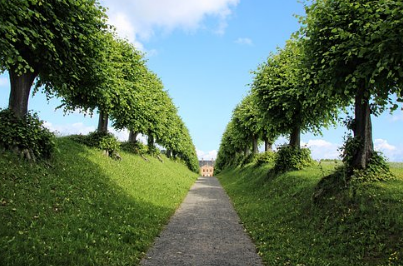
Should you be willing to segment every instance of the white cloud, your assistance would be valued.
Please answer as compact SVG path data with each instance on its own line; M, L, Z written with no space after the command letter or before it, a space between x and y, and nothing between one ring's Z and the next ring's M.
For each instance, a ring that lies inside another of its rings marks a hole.
M135 47L142 51L144 51L144 47L143 46L140 42L136 40L136 30L132 24L129 18L126 14L122 12L119 12L109 17L109 22L110 24L115 26L117 30L118 34L121 38L124 38L135 45Z
M123 141L128 141L129 135L129 131L126 129L121 130L117 130L112 127L109 127L108 130L110 133L114 134L116 138L120 141L125 142ZM144 144L147 144L147 136L140 134L138 134L136 140Z
M217 150L214 150L206 152L196 149L198 159L200 160L204 159L205 160L216 160L217 156Z
M82 122L70 124L59 125L55 125L49 122L45 122L44 125L47 128L52 132L53 132L57 135L63 136L68 135L77 134L81 134L85 135L95 130L95 127L91 126L87 126L82 123Z
M382 152L383 155L390 161L395 162L399 162L403 161L403 145L400 145L400 147L397 147L393 145L389 144L387 140L379 139L375 139L374 142L374 149L377 151Z
M71 124L55 125L49 122L44 122L44 126L50 130L52 132L59 136L63 136L79 134L86 135L91 132L95 131L97 129L93 126L88 126L81 122ZM115 135L118 140L121 141L127 141L129 137L129 131L125 129L123 130L117 130L112 127L108 127L108 131ZM137 140L143 143L147 143L147 137L140 134L139 134L137 138Z
M110 133L114 134L116 138L120 141L127 141L129 137L129 131L126 129L121 130L117 130L113 128L109 127L108 130Z
M307 142L301 141L301 147L308 147L311 151L311 155L313 159L339 159L340 154L338 150L341 145L329 142L325 140L321 139L312 139ZM277 147L288 144L288 139L284 137L281 137L276 140L274 147L274 150L277 150Z
M239 38L234 42L241 45L243 45L252 46L253 44L252 40L249 38Z
M150 0L122 0L108 1L104 0L100 3L109 8L108 13L110 23L116 26L120 35L126 37L134 43L141 46L140 41L146 41L156 34L156 30L168 33L176 29L187 31L194 31L203 27L203 22L206 17L214 17L218 22L218 26L214 31L219 34L223 33L227 25L227 19L232 13L231 8L235 7L241 0L189 0L185 1L179 0L166 0L162 1Z
M311 155L313 159L338 159L340 155L338 149L340 145L326 141L322 139L313 139L315 140L310 140L306 143L302 142L302 146L307 146L311 151Z
M392 152L397 150L398 149L394 146L389 144L386 140L380 139L375 139L374 144L374 146L375 150L385 152Z

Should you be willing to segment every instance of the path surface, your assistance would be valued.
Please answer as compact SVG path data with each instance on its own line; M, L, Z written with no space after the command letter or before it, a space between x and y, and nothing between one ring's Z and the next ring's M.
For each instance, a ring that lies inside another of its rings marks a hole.
M219 182L215 177L200 177L190 190L184 201L160 236L156 241L154 247L150 249L141 263L141 265L148 266L197 265L210 265L225 266L227 265L258 266L262 265L260 257L256 254L254 245L249 238L240 222L239 218L230 201Z

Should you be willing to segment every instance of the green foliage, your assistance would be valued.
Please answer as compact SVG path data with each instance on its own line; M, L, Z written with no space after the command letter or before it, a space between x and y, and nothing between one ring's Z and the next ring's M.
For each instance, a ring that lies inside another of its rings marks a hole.
M239 163L236 165L244 166L252 162L253 160L254 162L255 154L251 153L251 154L246 155L248 156L243 156L240 162L241 163Z
M108 151L111 154L116 152L120 149L120 145L118 141L114 135L110 133L106 135L101 137L98 144L100 149Z
M392 111L398 108L398 102L402 102L403 72L401 66L403 62L403 51L397 47L403 46L403 41L400 37L403 33L402 27L403 23L403 6L400 1L384 0L380 1L350 0L317 0L306 6L307 16L302 19L303 25L300 33L305 55L304 60L311 70L306 77L308 87L316 101L324 101L323 106L337 105L341 107L349 106L353 101L355 106L354 135L355 139L347 145L357 145L357 153L349 155L350 174L356 169L367 168L372 151L372 133L371 114L376 116L389 107ZM358 145L358 141L362 141L363 145Z
M25 150L31 152L35 157L33 158L42 158L46 159L50 158L55 148L55 135L43 126L43 121L40 121L36 113L32 114L29 113L21 118L17 117L14 112L8 109L2 110L0 108L0 147L1 147L7 150L14 150L20 152Z
M238 146L237 148L242 149L248 148L251 144L254 136L258 136L262 134L262 124L260 121L259 111L256 104L256 100L252 94L248 94L236 107L233 111L232 119L233 123L234 131L233 130L234 138L237 140Z
M57 147L61 152L54 155L51 160L45 163L31 164L18 160L13 154L0 154L0 265L109 265L137 265L184 198L197 176L182 165L168 160L163 163L152 157L147 163L139 156L121 152L122 161L118 162L107 158L94 149L65 138L55 140Z
M147 153L153 156L157 156L161 154L161 151L157 148L159 147L153 146L149 147L148 145Z
M278 148L277 154L275 158L275 165L274 170L278 173L285 172L291 170L300 170L304 168L313 164L313 160L310 155L311 153L308 148L295 148L288 145L283 145Z
M275 152L271 151L267 151L267 152L260 153L255 155L253 160L256 166L258 166L258 167L266 164L270 164L275 162L277 156Z
M307 62L312 68L310 82L317 91L317 97L334 98L342 99L347 105L365 86L365 93L374 98L373 109L385 107L389 102L393 102L391 95L401 90L403 79L403 71L400 67L403 60L403 53L399 48L403 43L400 37L403 33L403 18L402 13L403 7L399 1L385 0L381 1L349 0L317 0L306 6L307 16L302 20L303 24L302 33ZM394 104L390 105L395 108Z
M125 39L120 39L112 26L106 25L105 9L101 7L97 0L32 1L25 0L0 1L0 72L9 71L12 83L28 83L36 78L35 90L43 90L48 97L55 96L62 98L62 106L67 112L78 108L91 113L97 108L102 113L109 115L116 129L126 129L146 135L151 134L160 145L176 154L194 171L198 172L198 162L196 152L188 131L178 114L177 110L158 76L147 68L143 53ZM118 149L118 143L110 136L97 136L93 135L83 142L98 147L112 154ZM31 83L26 86L11 86L15 95L29 94ZM10 106L18 114L26 112L20 105L28 104L12 100ZM150 149L151 153L159 154L158 150ZM13 82L22 79L27 82Z
M124 142L120 144L121 149L124 151L134 154L139 154L143 155L147 153L148 151L148 150L147 146L140 142L136 141L135 143L129 142Z
M257 108L262 115L261 125L270 125L269 131L275 136L278 135L290 135L295 128L304 131L309 130L316 133L320 132L322 127L334 123L337 110L331 105L318 104L307 88L306 74L310 71L304 64L304 48L300 39L290 39L286 44L284 48L278 49L277 53L272 53L267 59L267 61L260 65L256 71L252 85L252 92L255 96Z
M0 36L2 36L0 43L0 71L8 70L18 75L29 72L35 73L39 78L38 87L44 85L43 89L50 94L56 92L64 94L84 89L83 80L89 79L92 75L96 76L96 64L102 45L98 33L102 33L106 26L106 15L104 10L97 1L77 0L52 1L9 0L11 1L0 1Z
M351 163L355 155L358 151L361 148L362 144L359 138L353 137L348 133L345 137L345 141L343 145L340 149L342 152L342 160L344 164L343 168L344 174L347 180L353 182L376 181L380 181L387 180L393 178L393 176L390 171L389 166L386 161L382 154L374 150L366 168L364 169L354 169ZM345 123L349 129L352 127L351 123L355 120L348 119Z
M112 158L120 149L120 143L112 133L107 133L95 131L90 133L86 136L78 135L69 136L69 138L78 142L86 145L90 147L94 147L108 152L108 153Z
M394 176L390 170L389 164L388 164L386 160L380 153L376 152L374 152L370 160L367 168L363 170L355 170L353 176L353 180L358 181L366 181L364 182L371 181L383 181L394 178Z
M403 245L401 240L403 236L403 215L401 211L403 200L403 178L402 163L393 164L392 172L396 175L396 179L383 182L370 182L357 184L355 195L352 199L350 189L346 189L342 180L338 184L345 189L339 190L339 194L331 194L320 204L312 204L312 194L324 174L328 176L341 164L330 161L322 161L321 166L313 165L303 170L284 173L279 175L274 179L267 179L266 173L272 168L269 164L258 167L251 165L241 168L228 168L220 173L218 178L233 202L247 231L256 245L258 253L262 256L265 265L334 265L338 266L349 265L365 266L374 265L403 265ZM335 181L329 181L330 186L336 186Z

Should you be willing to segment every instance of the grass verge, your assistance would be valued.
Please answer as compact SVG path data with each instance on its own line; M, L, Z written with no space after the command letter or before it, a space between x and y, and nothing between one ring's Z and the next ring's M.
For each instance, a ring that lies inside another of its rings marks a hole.
M67 138L59 138L57 142L58 151L50 162L33 164L22 161L9 154L0 154L0 265L137 265L147 249L184 198L189 188L197 178L197 174L192 173L184 165L167 160L162 163L152 157L148 163L141 158L121 151L122 161L115 161L103 155L101 151L83 146Z
M397 178L386 182L364 183L357 186L354 190L348 189L343 190L338 194L314 205L312 198L316 186L321 178L334 170L335 162L323 162L300 171L293 171L274 177L268 177L267 172L273 167L268 165L258 167L251 165L241 168L234 168L226 169L217 176L233 201L235 207L266 265L399 265L403 265L403 164L391 164L393 172Z

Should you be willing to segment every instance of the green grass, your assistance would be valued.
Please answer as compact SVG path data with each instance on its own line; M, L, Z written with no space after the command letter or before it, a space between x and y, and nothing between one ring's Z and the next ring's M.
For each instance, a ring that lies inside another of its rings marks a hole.
M196 181L197 174L191 173L184 165L167 160L162 163L150 157L150 162L144 161L141 157L121 152L122 161L115 161L103 155L101 151L85 147L66 138L57 139L58 151L50 162L35 164L24 162L9 154L0 154L0 265L137 265L145 252L184 198L189 188Z
M253 239L266 265L391 265L403 265L403 164L391 163L393 173L397 176L396 180L374 183L366 183L359 185L355 191L347 189L317 204L313 203L312 196L320 179L334 170L335 162L330 161L315 165L304 170L290 172L274 177L268 177L267 173L271 167L267 165L260 167L249 165L243 168L233 168L224 170L219 176L220 181L233 201L234 205L242 220L246 229Z

